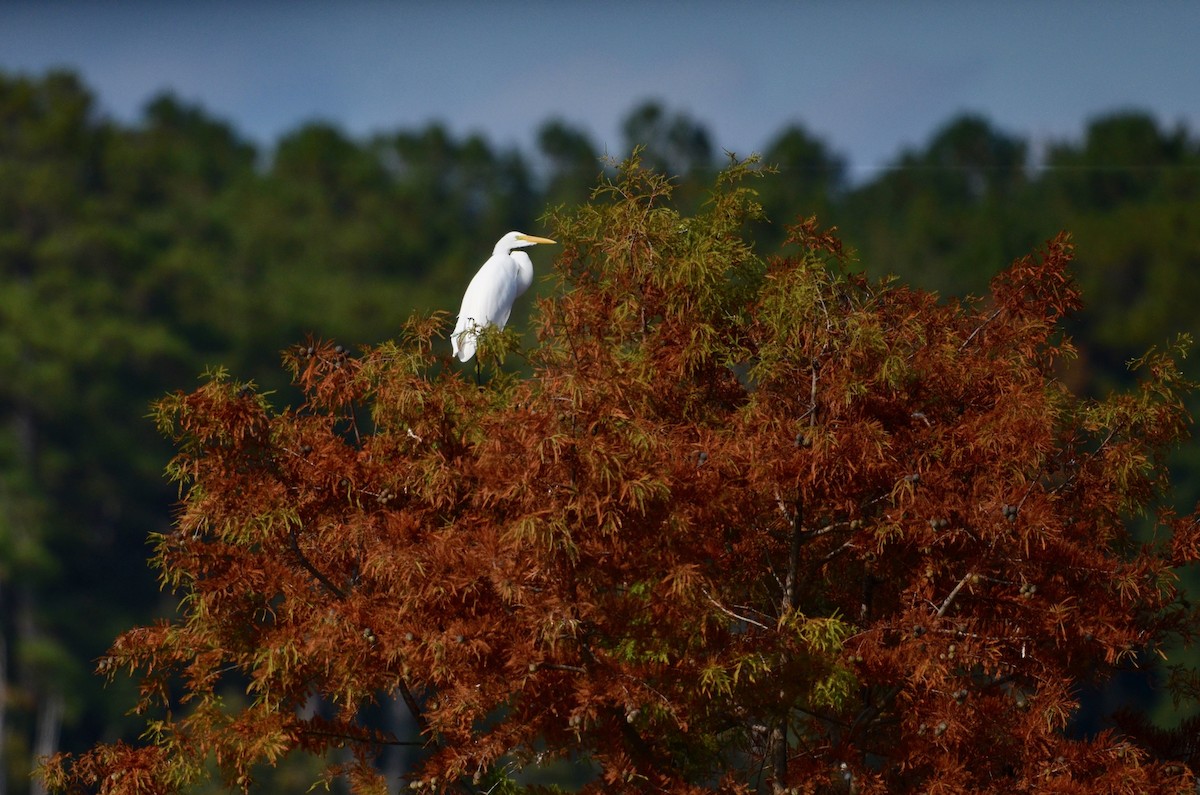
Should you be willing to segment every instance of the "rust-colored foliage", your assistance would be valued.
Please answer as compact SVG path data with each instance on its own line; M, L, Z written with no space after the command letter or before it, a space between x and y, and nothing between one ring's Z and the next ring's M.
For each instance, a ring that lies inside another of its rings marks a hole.
M589 759L598 772L588 791L705 792L1189 792L1193 782L1186 761L1151 755L1171 743L1114 731L1080 738L1068 731L1079 686L1152 661L1166 643L1189 638L1197 618L1176 592L1174 570L1200 556L1197 520L1153 513L1169 486L1162 455L1185 435L1184 382L1170 356L1154 352L1139 363L1140 388L1101 402L1075 397L1056 377L1071 349L1057 323L1080 303L1068 271L1071 244L1063 237L996 277L990 298L966 305L846 274L839 241L810 220L793 230L794 255L764 264L742 240L742 224L756 212L745 163L723 174L704 213L684 218L669 208L669 184L629 163L591 204L552 219L564 250L554 269L558 289L536 309L539 343L527 353L530 375L503 374L494 364L516 335L491 333L482 340L483 376L450 365L445 316L411 319L399 340L353 354L316 340L285 353L305 403L279 412L255 389L218 373L197 391L163 399L157 415L180 452L169 468L185 499L176 525L155 550L164 585L182 595L178 619L120 636L100 668L138 672L150 729L146 748L100 747L78 759L53 759L44 774L55 789L153 793L187 787L214 760L230 782L248 787L253 766L290 752L352 747L355 761L339 764L357 792L383 791L370 760L381 743L418 739L428 750L411 786L436 791L484 791L512 767L564 755ZM360 718L367 704L402 699L416 716L420 738L389 738ZM1128 524L1141 515L1153 526L1153 541L1135 544ZM244 706L221 700L231 681L246 689ZM316 696L328 707L323 718L304 708Z

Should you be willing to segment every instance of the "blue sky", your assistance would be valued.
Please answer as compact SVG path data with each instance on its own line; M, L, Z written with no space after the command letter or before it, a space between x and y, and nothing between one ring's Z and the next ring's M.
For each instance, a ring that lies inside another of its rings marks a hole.
M1130 107L1150 111L1166 126L1182 122L1200 132L1200 2L1173 0L1121 3L1092 0L912 2L535 2L214 2L7 2L0 3L0 69L37 74L52 66L74 67L96 93L104 111L122 120L134 120L148 99L167 88L230 123L261 145L311 119L331 120L354 135L443 121L454 133L483 132L493 143L531 148L536 127L553 116L586 130L599 148L622 155L619 121L641 100L652 98L690 114L711 132L716 146L743 154L762 149L787 123L800 122L849 159L857 179L892 161L902 147L921 145L936 128L961 111L981 112L1002 129L1039 143L1080 135L1088 118Z

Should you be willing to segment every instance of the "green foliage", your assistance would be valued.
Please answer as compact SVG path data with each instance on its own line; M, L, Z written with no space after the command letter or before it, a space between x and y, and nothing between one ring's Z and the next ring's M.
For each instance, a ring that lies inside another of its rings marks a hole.
M954 345L946 328L919 321L935 301L865 273L950 293L987 293L989 276L1067 227L1080 253L1075 269L1088 307L1064 320L1079 356L1054 358L1073 391L1094 397L1119 387L1118 398L1074 401L1058 386L1046 388L1046 406L1082 430L1071 443L1099 456L1096 472L1112 484L1115 513L1132 512L1146 534L1165 508L1181 511L1199 496L1195 449L1164 457L1193 405L1180 365L1182 347L1143 357L1143 351L1195 329L1200 145L1193 134L1132 111L1095 119L1079 141L1056 141L1039 161L1027 143L978 117L952 119L924 145L900 154L895 167L852 185L843 159L801 126L785 128L765 149L762 164L731 161L714 192L714 142L702 124L657 102L633 108L622 126L647 171L614 171L583 133L560 121L543 125L533 159L475 136L459 139L437 125L355 141L330 124L306 125L261 154L228 125L170 95L155 99L133 126L104 120L85 86L68 73L38 78L0 76L0 455L0 620L8 650L6 736L9 787L23 787L36 740L64 724L63 747L79 750L100 736L132 735L123 680L105 697L89 686L84 667L120 629L166 611L142 565L148 535L163 550L173 494L158 477L169 451L143 417L150 401L212 366L202 390L244 411L249 434L270 402L288 403L296 393L272 365L278 349L310 333L370 346L371 355L329 354L328 361L359 362L372 397L337 426L344 438L390 427L400 448L426 437L430 412L462 427L462 438L435 442L438 456L453 456L495 434L481 416L504 409L538 368L564 367L559 403L610 407L591 427L551 427L538 449L539 462L571 456L583 429L606 441L593 449L588 470L616 496L595 524L605 537L619 537L633 517L653 516L674 498L670 467L651 468L677 445L698 474L718 470L714 439L728 438L728 411L753 412L779 400L804 418L776 429L778 437L820 456L827 473L851 451L885 457L897 442L884 420L856 423L853 438L829 429L826 419L849 416L878 394L902 396L933 389L920 351ZM502 231L532 226L545 207L569 244L558 267L533 290L562 311L522 300L506 332L486 335L482 351L484 388L467 409L426 386L448 366L433 354L472 270ZM811 670L796 679L834 710L854 697L854 651L835 639L856 613L832 611L832 601L789 614L798 638L811 621ZM569 518L531 514L505 527L510 540L580 563L589 540ZM973 451L1007 461L1006 477L1044 460L1003 441L1012 422L1037 435L1013 401L999 401L991 418L977 422ZM780 658L768 656L702 660L708 695L730 699L779 670ZM233 546L261 544L303 524L294 508L273 506L219 527ZM459 494L453 475L429 462L417 486L392 475L380 496ZM699 574L677 566L664 581L636 579L629 595L646 601L693 592ZM881 549L906 544L911 530L901 521L879 519L865 528ZM630 664L661 664L667 650L641 634L620 647ZM643 419L675 414L703 431L680 442ZM117 746L104 763L134 770L154 752ZM985 381L947 390L946 405L989 399ZM598 386L566 364L599 361L613 377ZM178 439L186 403L181 394L161 430ZM670 374L662 390L636 394L619 386L655 378ZM188 495L204 492L177 461L169 471ZM294 663L294 646L261 658L274 672ZM997 380L1030 363L1024 355L993 363ZM902 480L886 487L897 498L920 499L921 487ZM997 332L983 304L973 344ZM213 441L246 453L242 438L214 428ZM922 460L945 462L957 455L933 442ZM847 247L815 224L814 214L839 225ZM1145 581L1131 575L1113 582L1132 595ZM1186 659L1169 648L1180 682L1188 682ZM1027 278L1000 290L1013 297L1032 289ZM702 624L687 638L695 649L712 629ZM191 581L161 569L165 582L186 589ZM836 384L812 376L822 368L839 368ZM399 319L415 306L426 313L402 329ZM547 642L568 643L568 631L547 631ZM722 745L695 737L695 753ZM259 441L259 467L275 441ZM854 478L880 477L870 466L852 472ZM409 389L384 388L400 377Z

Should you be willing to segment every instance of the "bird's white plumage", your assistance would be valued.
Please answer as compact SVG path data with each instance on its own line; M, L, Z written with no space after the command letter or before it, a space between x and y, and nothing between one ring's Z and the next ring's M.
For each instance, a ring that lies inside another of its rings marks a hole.
M514 231L507 234L498 241L491 256L473 277L465 293L451 340L454 355L465 363L475 354L478 331L490 324L502 329L509 318L514 301L530 287L533 277L533 265L528 255L516 249L542 243L554 243L555 241Z

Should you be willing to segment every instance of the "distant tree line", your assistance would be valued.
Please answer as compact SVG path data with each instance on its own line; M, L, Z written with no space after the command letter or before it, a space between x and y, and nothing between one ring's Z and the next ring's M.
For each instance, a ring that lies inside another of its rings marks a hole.
M0 659L1 786L24 792L35 757L126 735L134 725L122 714L130 698L119 683L105 692L92 674L93 662L122 629L175 609L145 565L148 535L167 530L176 496L160 476L171 451L146 418L151 403L166 392L188 386L205 369L227 367L288 402L292 387L278 375L278 351L312 333L350 347L393 339L411 309L453 311L471 274L499 235L512 228L536 233L548 208L585 202L606 166L586 132L558 119L544 123L532 151L502 148L480 136L457 137L438 124L355 140L331 124L309 123L261 152L229 125L167 94L153 100L132 126L107 119L77 75L57 71L43 76L0 75ZM1200 295L1200 140L1185 127L1168 128L1144 112L1121 112L1094 119L1080 141L1059 141L1036 158L1028 142L975 115L952 119L921 149L901 152L893 166L854 184L843 156L798 124L784 129L763 148L762 162L778 172L753 183L769 222L753 226L753 243L761 256L781 249L789 220L815 215L838 228L849 250L849 266L948 294L982 293L993 274L1064 229L1073 235L1085 308L1069 322L1081 356L1062 376L1085 393L1128 382L1127 360L1184 332L1196 334L1195 296ZM625 149L641 146L644 163L675 177L674 202L694 211L724 160L701 122L653 101L634 108L624 120ZM1176 466L1196 497L1197 463L1183 456ZM526 300L511 324L522 330Z

